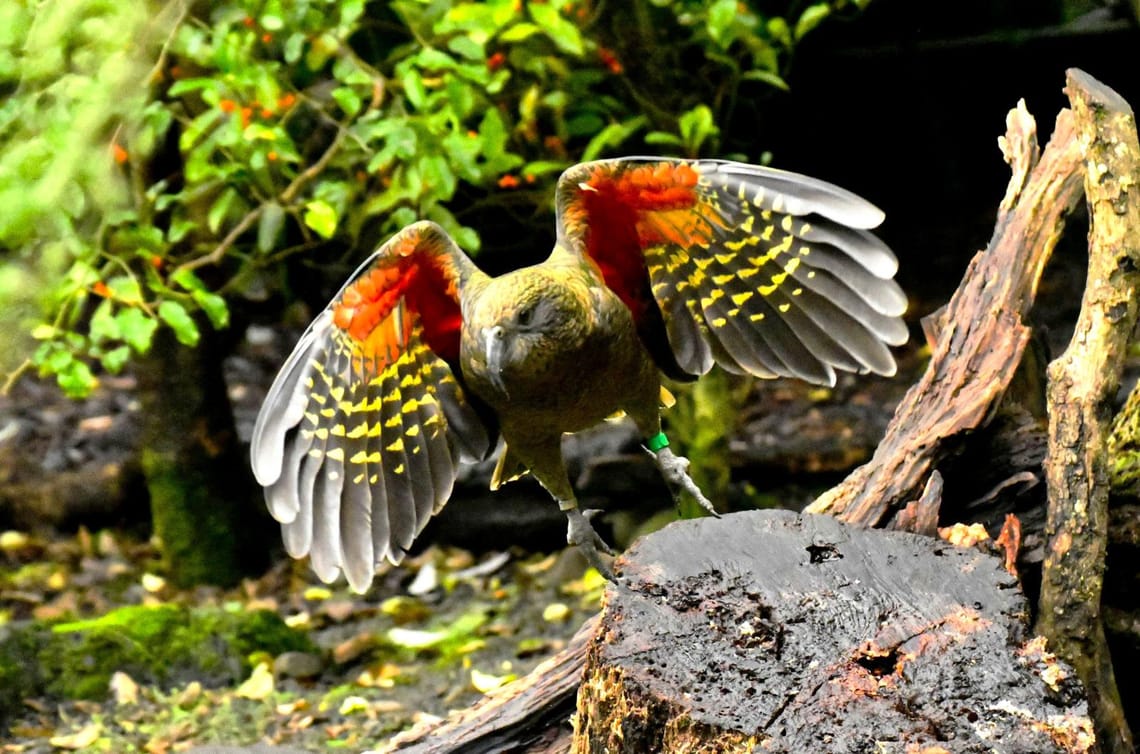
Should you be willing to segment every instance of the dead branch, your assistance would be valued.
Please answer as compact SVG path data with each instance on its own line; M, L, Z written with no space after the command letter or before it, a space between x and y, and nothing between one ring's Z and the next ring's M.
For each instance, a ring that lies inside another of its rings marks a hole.
M1107 445L1110 428L1109 408L1118 388L1125 352L1137 318L1136 290L1140 285L1140 247L1136 246L1140 223L1140 194L1135 183L1140 172L1140 150L1132 108L1116 93L1080 70L1070 69L1066 88L1078 126L1079 142L1085 152L1085 190L1090 213L1088 276L1081 310L1070 346L1048 368L1049 431L1047 544L1037 630L1049 638L1054 651L1074 665L1086 684L1103 751L1124 753L1133 751L1131 735L1122 709L1106 641L1100 607L1107 542L1109 478Z
M835 515L845 521L868 526L887 525L892 515L923 494L929 476L943 458L957 449L963 436L987 422L1016 371L1031 334L1025 318L1033 302L1040 274L1060 235L1064 218L1079 200L1082 150L1075 136L1072 113L1066 109L1059 114L1051 140L1041 155L1037 146L1035 121L1021 102L1007 117L1007 133L999 142L1013 173L988 247L973 258L962 283L943 313L938 341L926 372L904 397L872 459L810 505L808 511Z

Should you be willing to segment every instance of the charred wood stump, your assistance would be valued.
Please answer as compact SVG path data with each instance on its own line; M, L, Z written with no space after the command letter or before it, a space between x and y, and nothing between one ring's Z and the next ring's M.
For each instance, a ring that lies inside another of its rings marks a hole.
M1072 671L1044 652L1040 641L1028 639L1028 605L999 559L973 549L956 548L929 537L848 527L830 517L766 510L677 523L633 546L620 562L621 583L609 590L601 624L588 651L585 678L579 691L574 753L783 751L790 752L951 751L1090 752L1093 738L1081 685Z

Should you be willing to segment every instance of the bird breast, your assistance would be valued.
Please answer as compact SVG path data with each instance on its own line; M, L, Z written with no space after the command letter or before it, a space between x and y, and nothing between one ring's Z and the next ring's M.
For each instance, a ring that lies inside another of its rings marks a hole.
M523 270L495 279L465 315L461 352L462 369L469 387L506 419L510 414L525 415L527 420L555 425L560 432L571 432L590 426L619 410L621 402L646 381L646 371L653 371L652 362L639 341L629 310L609 289L582 276Z

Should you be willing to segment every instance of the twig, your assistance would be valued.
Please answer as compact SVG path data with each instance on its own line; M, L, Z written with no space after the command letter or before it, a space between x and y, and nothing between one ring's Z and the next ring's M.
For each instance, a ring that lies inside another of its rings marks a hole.
M182 271L190 271L204 266L219 263L237 240L244 233L259 219L268 202L263 202L251 210L240 220L211 252L183 263L177 267L172 276ZM339 150L347 133L347 128L339 127L335 138L319 159L295 177L293 181L276 197L276 201L284 205L291 203L306 185L323 171Z

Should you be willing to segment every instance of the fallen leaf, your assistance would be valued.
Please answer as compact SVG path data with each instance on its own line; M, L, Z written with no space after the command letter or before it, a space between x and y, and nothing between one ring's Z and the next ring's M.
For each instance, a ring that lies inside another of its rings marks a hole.
M336 646L332 652L333 661L338 664L344 664L352 661L374 648L378 642L375 634L369 631L365 631L347 639Z
M102 726L95 722L89 722L77 731L69 734L52 737L49 742L53 747L76 750L85 748L94 744L102 733Z
M117 705L123 706L137 704L139 695L139 685L127 674L117 670L111 677L109 684L109 688Z
M338 710L340 714L345 715L367 711L368 707L368 701L362 696L351 695L344 698Z
M571 610L566 604L557 602L547 605L543 610L542 616L545 621L552 623L558 623L566 621L571 616Z
M238 687L235 693L238 697L254 700L263 700L273 693L275 687L273 675L269 664L263 661L255 666L249 678Z
M511 673L499 676L482 672L476 669L472 668L470 672L471 684L474 689L482 693L487 693L496 689L517 678L517 674Z
M141 575L141 585L145 591L152 594L156 594L162 591L166 585L166 580L159 575L147 572Z
M423 649L435 646L449 638L450 634L446 631L433 631L393 627L387 631L387 637L392 643L405 648L414 649Z

